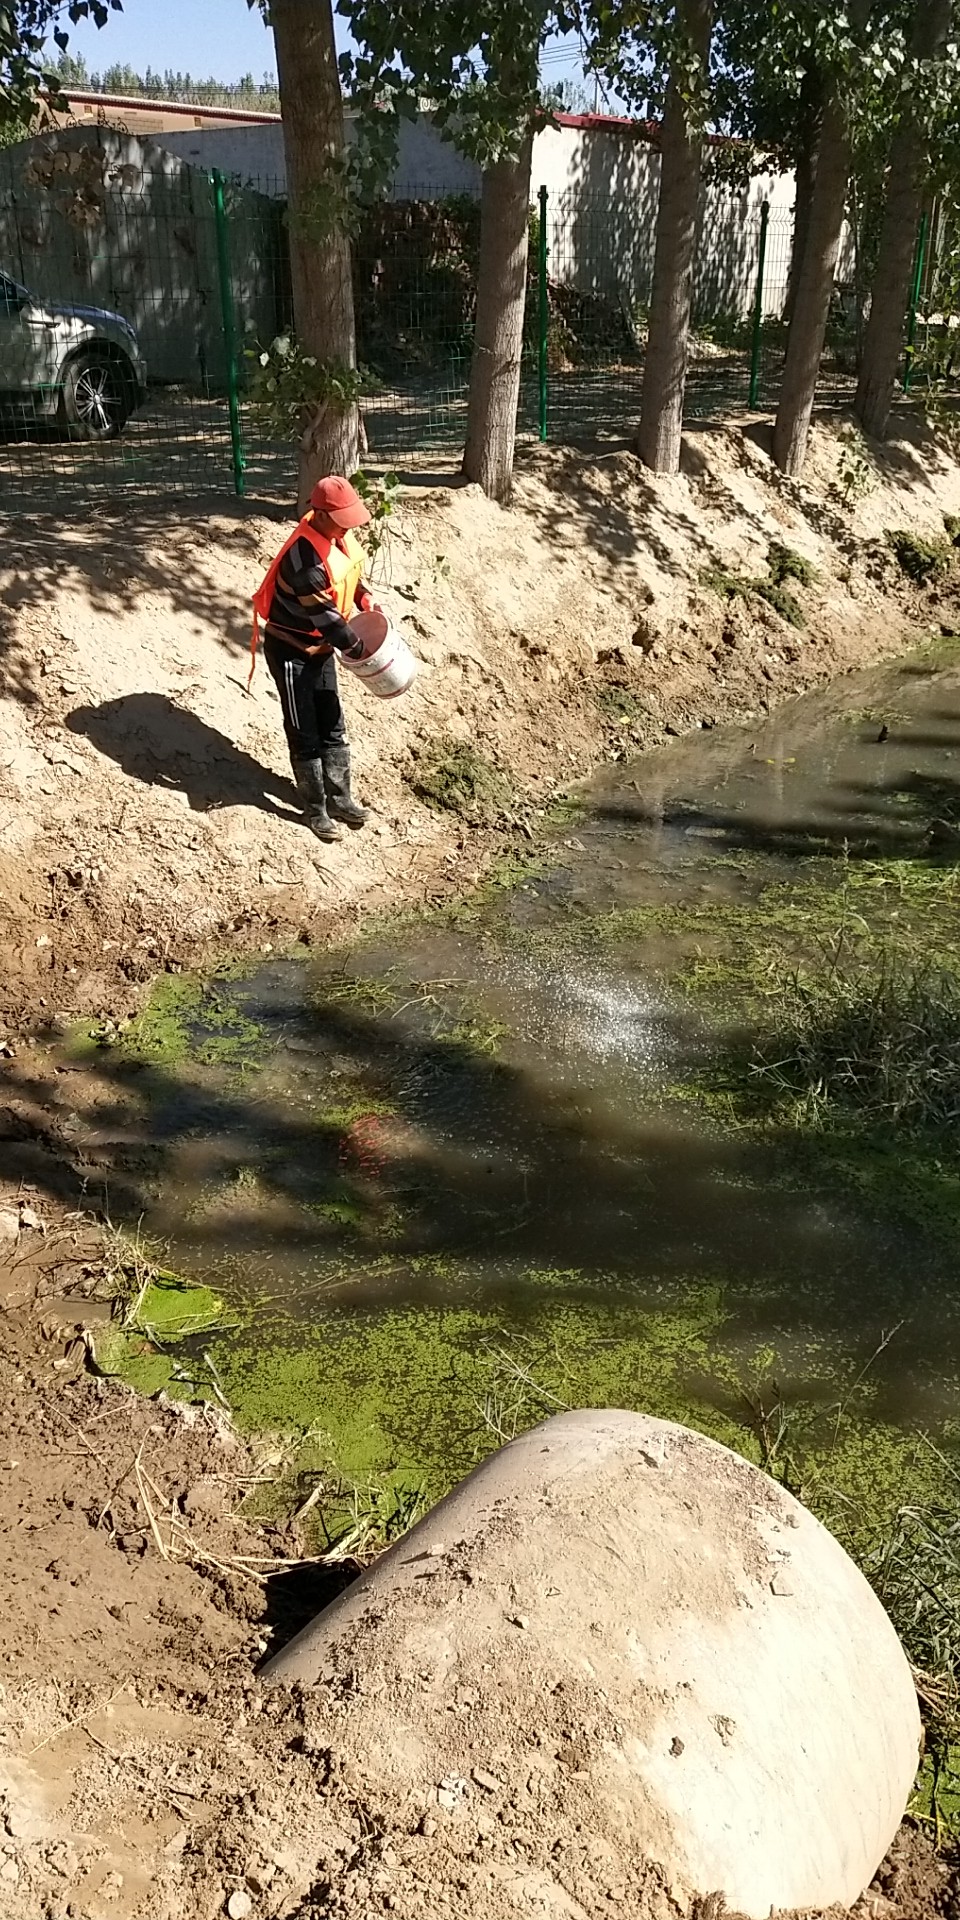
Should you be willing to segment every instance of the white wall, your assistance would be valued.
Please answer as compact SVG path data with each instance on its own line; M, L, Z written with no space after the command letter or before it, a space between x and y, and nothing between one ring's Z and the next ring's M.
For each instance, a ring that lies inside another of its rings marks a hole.
M286 196L286 172L282 126L278 124L197 130L159 136L161 144L196 166L221 170L278 197ZM392 188L395 197L403 199L432 199L460 193L480 192L480 169L441 137L423 115L416 123L403 123L400 133L398 162ZM347 134L352 137L352 120L347 116Z
M548 187L549 271L554 278L632 306L647 299L651 280L660 167L659 150L638 131L559 125L542 130L534 144L533 188ZM743 191L709 181L705 189L694 296L701 312L735 312L743 317L750 311L755 294L761 205L767 199L770 209L764 307L769 314L782 311L792 231L793 175L759 175Z
M207 170L218 169L226 175L235 176L262 192L281 197L286 196L286 176L282 127L279 123L191 130L157 135L157 143L195 166Z

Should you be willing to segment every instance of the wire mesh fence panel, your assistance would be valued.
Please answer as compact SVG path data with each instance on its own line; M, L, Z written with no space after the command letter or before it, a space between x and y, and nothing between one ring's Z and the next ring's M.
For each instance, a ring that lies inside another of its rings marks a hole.
M295 441L257 403L259 355L294 327L285 185L277 180L212 176L158 145L96 126L37 136L0 154L0 504L23 507L64 496L244 490L253 498L291 498L297 469ZM581 182L540 196L530 214L518 435L573 442L631 437L639 419L654 262L656 206L647 173L625 188ZM352 245L357 346L365 384L361 408L369 460L390 463L439 452L453 460L464 445L479 273L480 205L477 192L444 195L434 183L363 209ZM783 361L793 230L792 213L749 205L742 192L711 184L698 237L686 413L689 419L775 405ZM832 303L820 398L849 398L855 373L861 303L842 265Z
M546 202L547 300L548 432L550 439L575 440L601 433L622 434L639 410L645 333L653 266L653 230L628 207L625 214L611 198L586 198L573 189Z
M466 426L466 404L475 315L479 255L480 209L477 197L464 195L449 199L386 200L367 210L361 221L355 247L355 287L358 357L369 382L362 407L370 450L384 449L394 454L463 442Z
M586 200L577 191L558 197L548 212L548 289L549 437L556 440L631 436L639 420L653 275L656 207L643 204L619 206L615 198ZM740 195L715 195L704 210L697 245L685 414L688 419L717 416L758 404L760 393L774 388L782 361L783 313L792 240L792 215L763 216L759 207L745 213Z

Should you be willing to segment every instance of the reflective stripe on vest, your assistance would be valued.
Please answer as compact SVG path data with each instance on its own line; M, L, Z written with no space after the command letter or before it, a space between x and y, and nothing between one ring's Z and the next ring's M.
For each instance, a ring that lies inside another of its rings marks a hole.
M281 565L286 556L301 538L307 539L315 550L324 568L336 607L342 618L349 619L354 610L356 595L361 581L365 557L364 550L353 532L346 529L335 541L320 533L314 524L312 513L303 518L280 550L253 596L253 618L251 638L251 664L247 683L249 688L255 669L260 617L268 621ZM294 638L302 643L310 636L298 636Z

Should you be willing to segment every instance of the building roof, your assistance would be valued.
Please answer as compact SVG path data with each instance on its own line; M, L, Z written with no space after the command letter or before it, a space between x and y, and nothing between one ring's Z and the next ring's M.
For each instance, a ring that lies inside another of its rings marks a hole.
M145 96L124 96L70 88L64 92L71 108L161 116L175 121L181 119L195 127L203 124L209 127L218 124L240 126L281 124L281 114L250 109L218 106L211 103L156 99ZM656 143L660 142L660 122L604 113L579 114L556 111L550 117L552 124L586 132L621 134ZM706 137L709 145L747 145L739 138L708 133ZM348 117L352 117L347 104Z
M587 131L626 130L644 137L653 137L659 134L658 122L639 120L631 117L597 113L579 114L553 111L551 117L556 124Z
M208 121L213 120L242 125L279 123L282 117L277 113L221 106L202 101L188 102L152 98L144 96L125 96L71 88L63 91L71 108L81 107L97 109L143 111L195 121L199 115Z
M661 137L661 122L607 114L574 114L562 112L551 112L552 124L589 132L626 134L658 144ZM738 136L708 132L704 135L707 146L746 147L753 144Z

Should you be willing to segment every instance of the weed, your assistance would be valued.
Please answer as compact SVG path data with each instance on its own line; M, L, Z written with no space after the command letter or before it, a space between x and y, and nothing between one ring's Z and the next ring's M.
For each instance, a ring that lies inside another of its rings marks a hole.
M768 569L772 582L779 585L790 579L796 580L800 585L808 586L814 583L817 577L816 570L811 562L794 550L779 542L771 542L768 551Z
M509 1030L503 1023L486 1019L479 1013L469 1014L462 1010L460 1019L452 1026L437 1035L450 1046L462 1049L472 1055L481 1055L491 1059L499 1056L503 1042Z
M501 818L509 806L511 796L507 779L469 743L441 738L421 752L408 779L418 797L435 810L449 812L474 824L489 825Z
M847 710L841 717L844 724L852 726L866 726L877 727L888 726L895 722L903 722L906 716L898 709L866 706Z
M370 522L364 531L364 543L373 561L385 550L390 531L389 523L396 509L399 494L400 482L398 474L391 471L381 476L372 476L359 469L352 477L352 483L371 515Z
M805 617L795 597L784 587L776 581L757 581L752 583L755 594L773 607L776 612L792 626L799 629L805 626Z
M925 1757L918 1782L915 1813L932 1824L938 1844L945 1824L957 1831L957 1748L960 1743L960 1521L954 1501L901 1506L889 1531L861 1557L864 1571L895 1626L913 1668L925 1729ZM955 1471L938 1449L930 1449L955 1481Z
M718 567L704 570L700 573L700 580L702 585L722 598L732 600L740 598L749 599L753 590L753 583L750 578L733 574L727 570Z
M943 517L945 530L953 546L960 547L960 516L945 512Z
M313 997L320 1007L332 1004L356 1009L363 1016L371 1018L385 1017L393 1013L398 1003L400 992L394 969L390 969L384 976L376 977L365 974L343 972L337 977L323 979L316 988Z
M831 495L847 508L876 488L879 478L873 457L859 428L851 423L841 429L838 437L840 445L836 479L830 489Z
M797 600L783 583L790 578L805 586L817 578L812 564L790 548L778 542L771 542L768 551L768 573L766 577L738 575L721 568L709 569L701 573L701 583L726 600L759 598L771 606L789 624L797 628L805 627L805 617Z
M649 719L649 710L645 701L630 688L621 684L598 687L594 696L596 705L600 712L611 721L635 724Z
M952 563L953 556L950 544L945 539L925 539L905 529L887 531L885 537L905 575L920 587L944 575Z
M152 1395L164 1389L177 1397L224 1399L215 1380L211 1386L210 1363L206 1355L190 1358L177 1352L181 1343L193 1337L240 1327L240 1320L229 1314L222 1299L207 1286L194 1285L157 1264L138 1236L131 1239L111 1230L109 1279L114 1317L87 1349L94 1371L119 1378L143 1394Z
M422 1485L412 1487L374 1481L362 1488L352 1488L338 1514L335 1502L320 1518L330 1542L325 1559L332 1562L347 1560L369 1563L408 1532L422 1518L427 1506L425 1490Z
M822 1109L840 1106L887 1126L906 1129L955 1127L960 1117L960 974L946 962L910 962L895 945L857 952L842 934L835 942L824 971L799 969L779 982L769 1005L770 1032L756 1043L750 1067L753 1080L776 1097L793 1101L804 1116L813 1120Z

